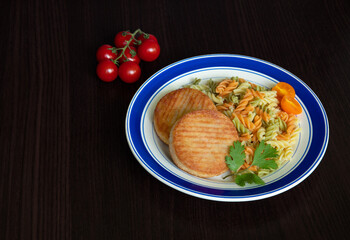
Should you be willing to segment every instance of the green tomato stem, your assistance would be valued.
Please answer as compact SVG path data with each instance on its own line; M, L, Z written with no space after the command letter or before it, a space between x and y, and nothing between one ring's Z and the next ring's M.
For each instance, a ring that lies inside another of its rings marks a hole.
M122 48L113 48L112 52L113 51L115 51L116 54L119 51L121 51L121 54L116 58L113 60L112 60L115 65L119 66L119 62L118 60L124 56L127 62L128 60L125 54L125 50L128 48L131 53L132 51L132 49L130 47L131 42L134 40L137 45L140 45L141 43L141 41L136 39L136 35L141 34L143 34L148 35L148 34L144 32L140 29L138 29L133 32L134 33L130 33L131 37L127 42L125 46ZM125 31L128 32L130 31Z

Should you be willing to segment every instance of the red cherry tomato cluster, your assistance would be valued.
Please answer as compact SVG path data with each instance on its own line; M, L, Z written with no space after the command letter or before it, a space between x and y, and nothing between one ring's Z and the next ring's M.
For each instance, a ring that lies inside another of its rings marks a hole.
M107 44L100 46L97 51L96 56L98 63L96 71L97 75L102 81L109 82L114 81L119 76L122 81L129 83L136 82L140 77L141 73L141 69L139 65L141 61L151 62L157 59L160 53L160 47L157 39L154 35L146 33L138 29L132 33L129 31L124 31L117 33L114 39L114 43L115 47Z

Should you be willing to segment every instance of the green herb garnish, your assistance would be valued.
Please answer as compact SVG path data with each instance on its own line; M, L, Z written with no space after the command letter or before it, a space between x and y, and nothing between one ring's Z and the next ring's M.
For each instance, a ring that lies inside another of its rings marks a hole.
M266 169L277 169L278 165L276 164L275 159L278 155L277 152L278 151L269 144L265 144L265 143L266 142L262 141L255 150L254 157L252 164L258 166L259 168Z
M245 186L246 183L250 184L255 183L260 185L264 185L264 182L256 173L249 170L249 167L242 171L238 171L239 169L244 163L246 156L245 151L244 153L245 148L239 141L235 141L231 147L230 145L229 152L229 156L225 157L226 164L231 171L233 173L228 176L234 176L235 182L237 184L240 186ZM276 164L275 160L278 155L277 150L269 144L265 144L263 140L258 146L255 151L253 160L251 164L256 166L262 169L277 169L278 165Z
M231 171L234 172L236 172L240 166L244 163L246 156L244 151L245 149L243 145L238 141L233 142L233 146L230 146L229 152L230 156L227 156L225 157L226 163Z
M245 173L241 174L237 174L235 178L235 183L239 185L240 186L245 186L246 183L253 184L251 183L255 183L259 185L264 185L265 183L259 176L254 173Z

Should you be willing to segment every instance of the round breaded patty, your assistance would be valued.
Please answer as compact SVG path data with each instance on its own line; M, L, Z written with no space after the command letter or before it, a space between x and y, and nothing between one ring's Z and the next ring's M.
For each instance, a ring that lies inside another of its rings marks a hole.
M225 156L229 154L229 146L239 138L237 131L233 123L230 119L220 112L215 110L197 110L189 113L183 116L173 127L171 131L169 145L170 153L174 163L181 169L195 176L206 178L220 175L221 174L228 170L225 160Z
M216 108L214 104L208 96L201 92L201 91L189 88L183 88L171 92L162 97L159 102L158 102L154 112L154 124L155 130L160 139L165 143L169 145L169 140L170 130L177 120L181 118L185 114L195 110L206 109L210 109L215 110Z

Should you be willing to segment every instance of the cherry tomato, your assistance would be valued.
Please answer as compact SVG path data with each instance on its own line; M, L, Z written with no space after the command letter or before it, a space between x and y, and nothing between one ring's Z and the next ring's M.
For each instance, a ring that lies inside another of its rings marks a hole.
M104 60L104 61L99 62L96 69L96 72L98 76L102 81L109 82L113 81L117 78L118 74L118 68L112 61L108 60Z
M136 39L139 40L142 42L146 41L147 40L152 40L158 43L158 40L157 39L154 35L150 34L146 34L144 33L142 34Z
M141 60L143 60L147 62L149 62L153 61L157 59L160 53L160 47L158 43L152 40L145 40L138 48L138 52L137 52Z
M280 82L272 88L272 90L277 91L277 96L278 98L282 98L287 95L293 98L295 97L295 91L293 87L289 84L285 82Z
M115 59L117 55L109 49L113 47L110 45L107 44L100 46L97 51L96 56L98 62L105 60L111 59Z
M282 99L281 104L281 108L286 112L292 114L298 114L302 113L302 108L298 102L292 97L288 95L285 95Z
M131 46L128 48L126 48L125 53L124 51L125 56L122 56L119 60L118 58L118 62L120 59L120 63L127 62L125 61L130 61L134 62L138 64L140 63L140 59L138 55L137 54L137 49L135 47ZM131 55L135 54L134 55L134 56ZM121 54L120 52L119 54Z
M132 37L131 33L128 31L122 31L118 33L117 33L114 39L114 43L117 48L121 48L128 44L127 43ZM134 45L135 44L135 40L132 40L130 44L130 45Z
M134 63L136 62L127 61L127 62L122 63L119 68L119 76L121 80L127 83L132 83L137 81L140 77L141 73L141 69L138 64Z

